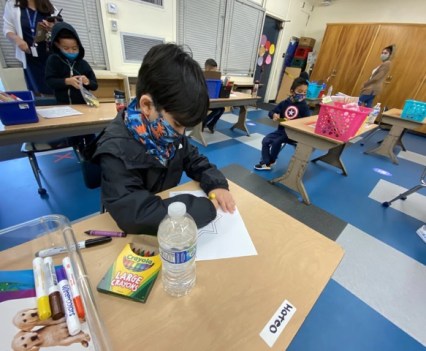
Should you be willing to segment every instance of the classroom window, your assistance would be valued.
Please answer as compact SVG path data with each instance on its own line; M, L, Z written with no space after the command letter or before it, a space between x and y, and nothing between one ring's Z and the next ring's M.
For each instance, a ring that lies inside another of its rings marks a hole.
M255 71L257 53L264 17L264 9L259 5L247 0L178 0L177 13L177 37L178 43L190 47L194 58L203 68L206 58L212 58L216 60L222 73L240 75L253 76Z
M106 54L104 49L105 45L105 39L101 30L101 10L99 0L54 0L52 2L58 10L62 10L61 14L66 22L71 24L77 31L85 51L85 60L89 62L93 69L107 69L107 65ZM15 48L4 35L0 35L0 46L1 52L0 59L4 68L21 67L21 63L15 59ZM3 15L4 12L4 1L0 1L0 10ZM0 16L0 28L3 29L3 16Z

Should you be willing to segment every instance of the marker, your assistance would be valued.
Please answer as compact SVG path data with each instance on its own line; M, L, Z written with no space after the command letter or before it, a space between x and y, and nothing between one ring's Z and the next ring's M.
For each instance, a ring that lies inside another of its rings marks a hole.
M62 299L63 305L65 312L66 320L68 331L71 336L78 334L81 330L81 325L77 315L74 303L72 297L71 289L66 276L66 273L63 267L59 267L55 269L57 277L58 283L59 288Z
M96 230L87 230L89 231L85 231L85 234L96 236L100 236L115 237L126 237L127 234L123 232L108 231Z
M49 296L49 300L51 311L51 316L53 320L57 320L65 316L63 305L60 294L59 289L57 285L57 279L54 266L53 261L51 257L45 257L44 260L44 266L45 270L47 287Z
M99 245L105 243L109 242L113 239L110 237L102 237L98 238L90 239L83 241L81 241L77 243L77 248L82 249L93 246ZM45 249L39 251L34 255L37 257L45 257L52 256L68 252L68 251L67 247L55 247L51 248Z
M43 259L38 257L33 260L33 269L35 286L37 301L37 305L38 315L40 320L45 320L51 318L51 311L49 303L49 298L47 294L47 290L46 286L44 270Z
M84 307L82 301L77 285L77 284L74 272L69 257L65 257L62 262L65 269L66 274L71 290L73 301L76 308L77 314L80 319L84 319L85 315Z

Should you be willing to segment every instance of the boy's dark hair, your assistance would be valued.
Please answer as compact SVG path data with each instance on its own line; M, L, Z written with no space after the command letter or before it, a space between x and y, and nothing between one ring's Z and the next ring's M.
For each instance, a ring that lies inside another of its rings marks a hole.
M295 79L292 84L290 90L293 91L297 88L302 85L304 85L308 86L308 81L305 79L301 77L299 77Z
M77 42L78 44L78 41L76 37L73 32L67 29L63 29L61 30L60 30L58 34L57 34L55 38L55 42L59 42L60 39L75 39Z
M218 66L216 61L213 59L207 59L205 62L205 67L208 66L214 67L216 68Z
M192 57L179 46L172 44L160 44L151 48L145 56L139 71L136 88L136 94L138 102L143 94L150 94L157 111L161 111L162 109L171 114L176 121L183 126L188 127L192 127L200 123L206 117L209 104L209 98L204 76L200 66Z

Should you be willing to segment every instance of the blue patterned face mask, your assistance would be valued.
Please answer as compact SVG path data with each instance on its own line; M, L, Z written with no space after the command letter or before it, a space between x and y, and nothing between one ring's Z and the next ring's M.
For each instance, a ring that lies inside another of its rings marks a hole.
M61 50L61 52L68 60L73 61L78 57L79 53L80 52L74 53L69 53Z
M295 103L296 102L300 102L304 100L305 100L306 96L306 94L299 94L297 93L292 96L292 97Z
M181 136L173 128L170 124L161 114L153 121L151 121L140 111L136 109L137 99L135 99L128 105L127 114L125 118L125 123L127 127L136 139L146 146L147 152L155 157L164 165L165 165L168 160L174 157L176 149L175 142L180 140Z

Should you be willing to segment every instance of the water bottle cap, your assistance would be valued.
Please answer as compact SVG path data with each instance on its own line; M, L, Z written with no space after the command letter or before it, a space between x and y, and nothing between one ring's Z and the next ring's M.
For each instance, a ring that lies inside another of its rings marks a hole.
M168 207L168 215L171 217L180 217L186 214L186 206L184 203L180 202L172 202Z

